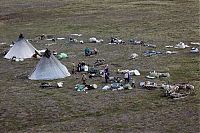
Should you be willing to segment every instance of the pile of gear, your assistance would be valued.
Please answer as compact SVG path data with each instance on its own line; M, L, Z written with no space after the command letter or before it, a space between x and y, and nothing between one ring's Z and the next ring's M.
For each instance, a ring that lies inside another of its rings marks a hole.
M151 79L152 79L164 77L168 77L166 78L170 77L170 74L168 73L164 73L153 71L148 73L150 74L145 77Z
M161 87L164 91L165 96L173 99L177 99L184 98L193 92L194 92L194 86L187 83L183 83L181 84L177 84L171 85L167 84L166 86L166 84L162 84Z
M44 82L42 83L41 83L40 87L43 88L62 88L63 86L63 82L61 82L53 83L53 84L49 82Z
M150 90L159 88L159 85L156 83L149 81L143 81L145 82L140 82L140 86L141 88Z
M99 66L105 64L105 59L98 59L94 62L94 66Z
M88 84L83 85L85 84L76 84L75 89L77 90L75 91L83 92L84 90L84 92L88 90L91 90L96 89L99 87L95 84L87 85Z
M119 83L113 82L115 83L110 84L112 85L107 85L102 88L102 90L113 90L111 91L120 90L131 90L135 87L129 84L125 84Z
M84 52L86 57L87 56L96 55L98 51L97 50L96 48L93 49L87 48L85 48Z

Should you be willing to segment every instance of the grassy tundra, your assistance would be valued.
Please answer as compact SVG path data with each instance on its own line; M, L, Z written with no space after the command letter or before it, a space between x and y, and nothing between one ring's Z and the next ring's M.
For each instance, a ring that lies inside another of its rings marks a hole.
M195 94L184 99L176 101L162 97L162 92L158 90L149 91L140 89L137 84L137 89L124 91L109 91L93 90L86 94L77 92L74 89L75 84L80 83L80 73L57 81L64 81L64 88L58 89L42 89L38 87L42 81L31 81L26 78L38 62L38 60L29 59L22 62L11 62L4 59L1 55L0 62L0 132L7 132L94 132L151 132L155 133L164 132L191 132L195 133L200 131L199 127L200 67L200 60L199 55L194 55L189 53L189 49L179 51L177 55L145 57L140 53L150 48L127 45L106 45L111 36L116 36L127 40L131 38L140 39L158 46L155 50L167 50L164 45L174 45L181 41L188 43L192 41L196 42L200 41L199 14L199 0L151 0L92 0L5 0L0 0L0 42L7 42L7 45L0 44L0 51L2 52L9 47L9 43L17 37L19 33L23 33L27 38L32 39L41 34L53 34L66 37L71 33L81 33L84 35L80 39L87 41L89 37L95 36L104 39L105 43L100 45L87 43L83 44L67 44L62 41L47 47L58 52L65 52L69 54L69 58L61 61L64 64L71 70L71 62L77 63L83 60L90 65L98 58L105 58L110 67L113 76L118 68L125 69L138 68L143 75L139 77L133 77L138 84L140 80L145 80L144 76L151 70L165 71L171 74L169 83L188 82L195 86ZM97 48L100 52L97 56L86 58L82 52L85 47ZM32 44L39 49L46 48L45 41L33 41ZM103 79L99 78L87 81L90 83L95 83L100 86L104 85ZM132 61L128 60L128 56L135 52L139 54L138 60ZM162 82L166 80L163 79L156 82ZM110 64L119 64L117 66Z

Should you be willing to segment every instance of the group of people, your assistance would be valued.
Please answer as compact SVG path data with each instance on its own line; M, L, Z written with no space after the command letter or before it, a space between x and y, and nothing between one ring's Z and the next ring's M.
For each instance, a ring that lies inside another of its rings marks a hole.
M128 72L124 74L124 82L125 84L129 84L131 82L131 86L134 87L135 87L135 81L133 80L131 81L131 77L129 72ZM104 80L105 78L105 83L108 83L110 78L109 79L110 75L109 68L108 64L106 65L105 66L103 72ZM82 79L81 77L82 84L86 85L87 77L85 73L82 75ZM82 65L84 65L83 63Z
M89 68L88 67L84 61L83 61L79 63L78 62L77 68L77 72L82 72L83 71L87 72Z
M104 73L105 81L107 84L109 80L109 69L107 64L104 69ZM87 78L86 74L83 74L81 79L83 84L85 85L86 83Z

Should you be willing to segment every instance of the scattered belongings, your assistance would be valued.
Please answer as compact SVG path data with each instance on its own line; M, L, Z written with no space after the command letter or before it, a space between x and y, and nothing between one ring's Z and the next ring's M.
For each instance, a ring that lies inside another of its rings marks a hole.
M120 78L122 77L109 77L109 79L111 82L112 83L103 87L102 86L102 90L112 90L113 91L118 90L122 90L126 89L130 90L134 88L132 87L135 87L135 83L134 79L131 83L131 85L128 83L124 83L122 79Z
M127 70L122 70L118 69L117 72L117 73L122 74L124 74L128 72L130 73L130 75L140 76L140 72L138 70L134 69L135 70L131 70L125 69Z
M92 43L98 43L103 42L103 39L98 40L94 37L90 38L89 37L89 42Z
M133 89L131 85L128 83L129 84L125 84L123 87L124 89L128 89L129 90Z
M147 74L146 78L151 79L155 79L156 77L148 75Z
M179 89L183 90L188 91L191 93L191 91L194 91L194 86L188 83L177 83L179 84L174 84L176 85L180 88Z
M158 51L150 50L148 50L144 52L144 56L151 56L159 54L162 54L162 52Z
M24 61L24 59L22 58L16 58L14 55L11 60L12 61L19 62L20 61Z
M88 73L92 74L96 74L100 72L96 67L89 67L89 69Z
M78 37L82 36L82 34L78 34L74 33L76 34L71 34L71 36L78 36Z
M50 46L55 44L57 43L47 43L49 44L45 44L45 46Z
M6 44L6 42L1 42L0 45L2 45Z
M96 84L86 85L88 84L82 85L84 84L76 84L75 89L77 91L83 92L84 91L95 89L99 88L98 87Z
M138 56L138 54L134 53L130 55L129 59L131 60L132 59L136 59Z
M191 44L195 45L199 45L200 47L200 43L198 42L191 42Z
M63 40L67 39L63 37L60 37L56 38L56 40Z
M140 76L140 72L138 70L134 69L135 70L131 70L129 71L130 75Z
M119 69L118 68L117 73L121 74L125 74L126 73L130 71L127 69L123 70Z
M175 48L184 49L189 47L191 46L186 45L182 42L180 42L173 47Z
M35 37L41 40L44 40L45 39L49 41L50 41L54 40L55 42L55 35L51 34L42 34Z
M105 85L107 86L102 87L102 90L110 90L114 91L119 90L132 90L133 88L130 84L126 84L118 83L115 82L109 85Z
M110 84L109 86L107 85L103 87L102 90L110 90L111 88Z
M51 83L41 83L40 87L42 88L46 88L53 87Z
M168 73L161 73L154 71L153 72L149 72L149 78L153 78L153 77L157 78L164 77L170 77L170 74ZM147 76L147 78L148 78L148 77Z
M91 49L89 48L85 48L84 53L85 51L85 56L90 56L91 54Z
M177 51L166 51L165 54L177 54L179 52Z
M148 47L156 48L156 45L145 43L144 42L143 46Z
M105 64L105 59L98 59L94 62L94 66L99 66Z
M84 53L85 51L85 56L87 56L96 55L98 51L97 50L95 47L93 50L89 48L85 48Z
M122 40L117 38L111 37L111 40L109 44L124 44L126 42Z
M62 88L63 86L63 82L58 82L55 84L54 84L47 82L43 82L45 83L41 83L40 87L43 88Z
M88 72L89 68L87 65L84 65L83 67L83 71L86 72Z
M85 42L82 40L78 41L82 44Z
M68 58L68 55L65 53L59 53L57 56L57 57L59 60L63 59Z
M77 43L78 41L78 40L71 37L69 39L70 44L71 43Z
M85 85L80 84L76 84L75 88L77 92L78 91L85 91L85 88L84 90L85 86Z
M47 35L45 35L46 40L51 41L55 41L55 37L56 39L55 35L51 34Z
M164 47L168 48L173 48L175 46L170 45L168 45Z
M47 41L51 41L55 42L57 40L54 38L49 38L51 39L46 39Z
M187 83L184 83L180 84L173 84L175 85L163 84L162 83L161 88L165 90L164 95L165 93L165 97L166 96L173 99L177 99L184 98L190 94L194 91L194 86Z
M57 85L58 88L62 88L63 86L63 82L58 82Z
M96 77L103 77L104 72L102 71L104 70L100 70L94 67L89 67L88 74L89 72L89 78Z
M112 84L113 82L118 83L122 83L124 81L120 78L122 77L109 77L109 80Z
M123 84L121 83L112 83L111 86L111 90L114 90L112 91L117 90L122 90L123 88Z
M190 52L193 53L198 53L199 51L199 49L194 47L192 48L191 48Z
M53 55L57 55L58 54L54 49L52 52Z
M156 85L158 84L153 82L147 81L143 82L140 82L140 87L141 87L145 89L149 89L150 90L155 89L159 87L160 86Z
M45 36L47 35L43 34L38 36L40 36L40 38L38 39L43 40L47 37Z
M131 39L128 41L132 44L136 45L140 45L144 44L144 42L140 40Z

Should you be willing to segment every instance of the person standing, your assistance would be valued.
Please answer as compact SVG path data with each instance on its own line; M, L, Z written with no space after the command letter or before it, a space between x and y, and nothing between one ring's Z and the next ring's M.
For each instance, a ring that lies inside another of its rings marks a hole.
M75 74L75 63L73 61L72 66L72 74Z
M131 87L135 88L136 87L135 84L135 80L132 80Z
M104 76L105 74L105 82L108 83L109 77L109 73L105 73Z
M79 62L77 66L77 72L81 72L81 63Z
M104 73L109 73L109 71L108 64L107 64L104 69Z
M107 64L104 69L104 72L105 82L108 83L109 77L109 71L108 64Z
M86 82L87 78L85 74L83 74L82 77L82 82L85 86L86 84Z
M124 76L125 84L126 84L130 82L130 75L129 71L125 73Z

